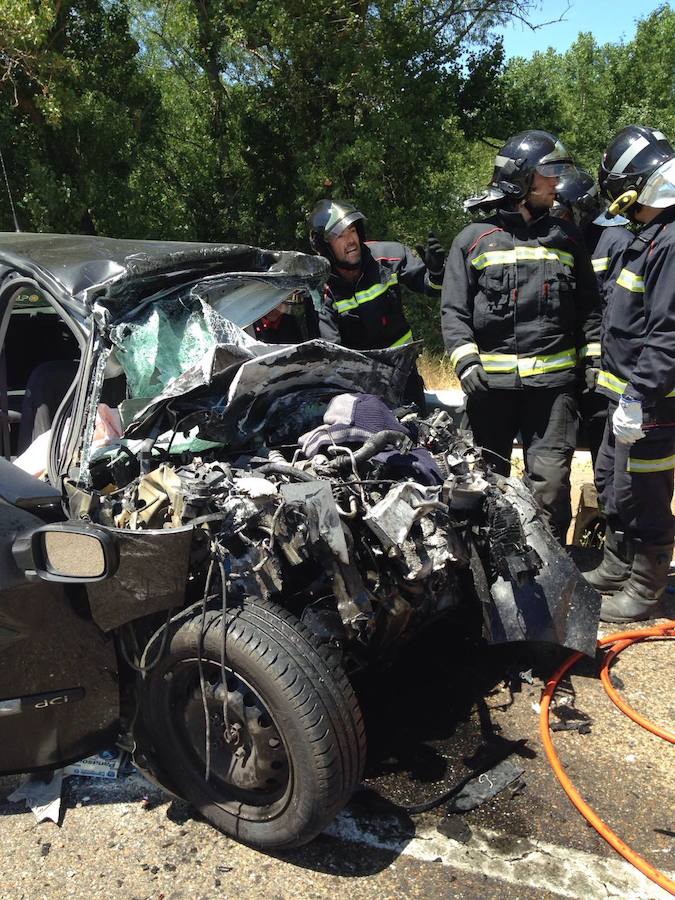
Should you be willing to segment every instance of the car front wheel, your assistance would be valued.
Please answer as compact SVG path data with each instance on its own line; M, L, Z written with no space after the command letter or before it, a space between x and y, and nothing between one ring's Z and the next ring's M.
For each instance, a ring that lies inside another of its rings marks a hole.
M158 762L177 790L219 829L238 840L271 851L299 846L319 834L347 802L362 776L365 754L365 733L358 702L339 662L294 616L272 602L251 601L228 612L224 642L221 612L207 610L202 631L201 613L174 625L160 662L145 677L143 684L143 716Z

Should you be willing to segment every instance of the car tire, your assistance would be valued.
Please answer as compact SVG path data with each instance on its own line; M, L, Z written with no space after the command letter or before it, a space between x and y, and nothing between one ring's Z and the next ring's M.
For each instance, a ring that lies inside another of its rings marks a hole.
M281 850L303 845L322 831L342 809L361 780L365 759L365 730L358 702L336 654L321 644L293 615L272 602L255 600L227 612L225 647L227 702L230 740L225 740L222 710L224 695L221 665L223 638L221 612L208 610L205 615L202 641L201 611L173 626L160 661L143 677L142 710L155 758L180 794L216 827L237 840L265 850ZM205 702L210 713L210 775L206 782ZM199 675L200 642L204 691Z

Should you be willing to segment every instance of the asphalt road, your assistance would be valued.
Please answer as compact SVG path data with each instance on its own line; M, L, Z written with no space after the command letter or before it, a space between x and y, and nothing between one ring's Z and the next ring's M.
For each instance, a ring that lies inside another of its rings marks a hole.
M526 900L552 897L593 898L656 898L668 896L620 858L581 818L558 785L545 759L537 732L542 679L554 669L560 657L548 650L489 648L449 628L435 628L390 668L369 675L358 687L368 722L369 760L365 784L335 823L311 845L278 859L241 846L212 829L181 802L169 800L135 774L113 782L73 777L64 780L61 824L37 824L31 812L6 800L19 778L0 779L1 834L0 895L4 900L23 898L223 898L373 898L426 897ZM672 877L675 870L675 748L636 727L608 701L590 661L577 667L564 685L553 719L590 722L590 732L565 731L555 734L556 747L566 770L583 794L628 844ZM655 641L626 650L614 666L614 678L627 700L643 713L672 730L675 719L675 644ZM439 832L446 804L418 816L405 809L438 797L491 756L508 752L523 771L522 778L479 808L445 819L453 837Z

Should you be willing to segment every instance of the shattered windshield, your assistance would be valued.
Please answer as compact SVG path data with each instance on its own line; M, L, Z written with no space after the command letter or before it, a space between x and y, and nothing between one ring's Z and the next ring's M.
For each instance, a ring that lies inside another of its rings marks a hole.
M122 273L93 295L92 310L104 337L99 349L105 353L111 348L127 379L128 396L134 399L150 399L159 395L177 378L196 365L218 346L241 348L254 346L256 342L243 331L295 293L300 292L317 308L329 269L327 261L320 257L291 251L267 251L244 246L194 245L169 245L170 252L139 250L124 257ZM214 275L203 272L206 263L220 268Z
M230 255L221 248L214 258L222 266L218 274L199 275L199 267L188 269L179 260L141 254L126 259L126 278L114 280L94 299L90 310L97 325L95 356L79 460L80 478L86 484L97 430L104 382L122 373L126 398L115 402L123 433L156 398L167 400L203 386L210 386L214 375L220 375L215 398L220 410L227 405L227 387L241 365L271 352L270 345L258 342L243 330L298 292L317 308L329 265L323 258L289 251L263 251L245 247L232 247ZM221 271L233 261L251 266L251 271ZM190 447L199 438L196 424L186 444ZM172 440L182 446L181 438L174 431Z
M156 428L176 430L178 421L196 430L191 437L240 447L250 443L272 415L282 427L289 415L297 421L313 421L313 404L307 401L312 391L320 390L328 396L346 390L371 390L394 404L399 402L417 351L416 347L360 352L314 339L297 345L267 344L252 338L244 329L288 297L290 280L238 273L209 277L192 285L166 290L149 298L110 329L109 336L127 380L127 399L119 408L127 437L144 438Z
M111 329L110 338L118 350L116 356L126 375L131 398L152 398L162 393L172 381L199 363L216 347L254 348L260 344L243 330L283 301L289 294L289 285L261 276L231 274L211 277L193 285L155 295Z
M223 317L192 290L188 294L177 292L141 309L134 317L111 329L111 339L118 349L117 358L125 372L130 398L155 398L174 380L194 366L218 345L249 346L257 342L241 329Z

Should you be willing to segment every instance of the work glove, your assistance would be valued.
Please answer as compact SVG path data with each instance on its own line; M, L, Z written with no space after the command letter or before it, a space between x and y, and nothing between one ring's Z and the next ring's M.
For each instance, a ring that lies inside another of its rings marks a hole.
M433 232L429 232L426 248L422 245L417 245L416 248L418 254L424 261L427 269L430 273L439 274L443 272L445 261L445 251L440 242Z
M588 392L593 392L596 387L600 371L600 369L591 365L587 365L584 370L584 374L585 390Z
M646 436L642 428L643 420L643 413L642 404L640 400L624 393L613 415L612 424L613 432L617 440L624 444L631 445Z
M479 364L475 364L468 367L462 374L460 380L462 389L468 397L489 390L488 378L483 366Z

